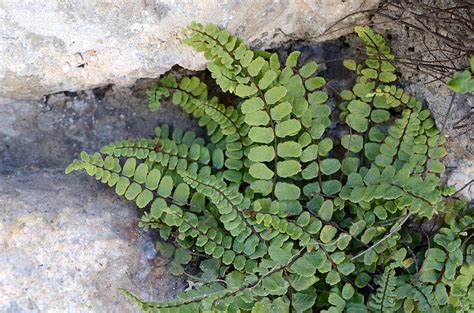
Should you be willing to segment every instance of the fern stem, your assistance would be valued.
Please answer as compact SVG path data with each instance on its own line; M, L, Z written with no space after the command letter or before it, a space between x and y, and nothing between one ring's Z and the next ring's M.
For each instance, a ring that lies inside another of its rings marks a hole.
M411 213L409 213L400 221L402 222L398 223L396 227L388 234L378 241L373 245L367 249L361 252L355 256L350 259L353 260L354 260L358 258L368 252L372 250L377 246L386 240L390 237L402 227L402 226L408 219L411 215Z

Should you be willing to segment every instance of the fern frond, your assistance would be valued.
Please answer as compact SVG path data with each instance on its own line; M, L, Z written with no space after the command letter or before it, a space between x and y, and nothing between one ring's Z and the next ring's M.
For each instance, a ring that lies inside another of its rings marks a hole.
M369 301L369 305L373 310L383 312L393 312L396 305L395 290L396 286L396 282L395 273L394 269L387 268L384 272L379 281L379 287L374 294L373 293Z
M450 311L469 312L473 310L472 255L473 212L451 187L444 187L441 182L445 138L436 127L434 120L421 102L397 86L392 51L383 38L367 27L357 27L356 31L366 47L367 58L358 64L350 59L342 63L358 77L353 87L340 93L342 100L338 108L329 105L323 77L317 76L318 63L298 64L300 52L292 52L281 64L277 54L252 50L240 39L212 24L192 23L187 29L185 43L199 51L209 60L208 69L220 88L242 99L240 104L227 106L215 97L209 97L208 86L197 77L185 77L178 80L171 74L164 75L149 92L151 110L157 110L163 100L170 101L198 119L199 125L207 130L208 138L198 138L195 133L164 125L156 129L154 139L123 140L103 147L100 154L81 153L81 159L72 162L65 171L84 170L145 210L139 225L145 230L158 228L163 240L155 247L168 262L172 275L183 275L187 264L199 264L191 279L198 281L174 299L149 303L128 292L122 291L145 311L160 312L307 312L311 311L338 312ZM326 130L337 123L343 129L338 139Z

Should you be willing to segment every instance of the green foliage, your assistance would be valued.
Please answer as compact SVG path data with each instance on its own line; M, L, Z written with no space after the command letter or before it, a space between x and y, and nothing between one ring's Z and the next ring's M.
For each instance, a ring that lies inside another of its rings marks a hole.
M139 304L144 311L163 312L370 312L473 312L474 306L472 243L472 210L439 182L444 169L442 159L446 154L443 135L438 131L429 111L419 101L392 84L396 79L391 50L382 37L366 27L357 27L356 31L366 46L367 59L359 64L352 60L345 60L343 64L357 75L353 88L340 92L341 101L336 109L328 104L324 78L316 76L318 66L314 61L298 67L299 52L290 53L283 67L276 54L250 50L242 40L215 26L192 23L187 30L186 44L203 53L208 61L208 68L220 88L242 99L238 106L225 106L215 97L209 98L206 85L196 77L185 77L178 81L172 74L165 75L149 92L151 110L157 110L163 100L169 98L173 103L194 116L208 133L208 138L203 139L177 128L172 131L165 125L157 128L155 139L124 140L103 147L100 153L81 153L81 159L73 161L65 171L84 170L145 210L139 226L145 229L158 229L164 241L157 242L157 251L170 261L169 269L172 274L182 275L190 262L198 265L197 288L181 293L176 299L157 303L144 301L123 289L124 294ZM337 119L344 125L340 137L330 138L327 129L337 123ZM414 225L436 223L430 232Z
M472 76L474 72L474 57L471 57L470 62L470 69L465 70L461 72L456 72L453 76L448 82L448 87L455 92L460 93L470 93L474 92L474 80Z

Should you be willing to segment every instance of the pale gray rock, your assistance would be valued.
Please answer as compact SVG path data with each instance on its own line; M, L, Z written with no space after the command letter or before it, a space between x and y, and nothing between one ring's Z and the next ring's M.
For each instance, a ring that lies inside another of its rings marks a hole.
M165 271L163 260L157 258L149 234L142 234L137 227L137 210L109 192L97 186L93 180L85 180L80 175L65 177L62 169L23 173L0 178L0 312L136 312L138 308L119 292L117 288L126 288L147 299L152 298L157 299L172 296L183 287L183 282L173 277Z
M380 0L307 0L303 1L283 0L243 0L172 0L148 0L28 1L4 0L0 3L0 96L21 99L38 99L44 95L62 91L73 91L89 89L110 84L121 86L130 86L139 78L156 78L176 64L189 69L202 69L206 63L203 57L180 43L180 30L194 20L203 23L212 22L227 28L233 33L242 37L255 48L267 48L292 39L327 40L352 31L352 27L347 27L352 18L340 23L335 23L347 14L375 7ZM359 20L364 15L358 15Z
M181 278L172 277L166 270L165 262L153 247L158 237L155 232L143 233L137 226L141 213L135 205L115 195L113 190L102 185L83 173L64 174L64 168L81 150L96 151L101 146L117 139L153 135L154 127L165 121L175 126L185 125L189 129L197 126L187 114L165 104L160 114L149 114L143 89L150 84L145 81L131 89L108 87L85 92L51 95L44 101L17 101L0 99L0 312L136 312L139 308L119 292L117 288L126 288L146 300L157 300L171 297L187 286Z

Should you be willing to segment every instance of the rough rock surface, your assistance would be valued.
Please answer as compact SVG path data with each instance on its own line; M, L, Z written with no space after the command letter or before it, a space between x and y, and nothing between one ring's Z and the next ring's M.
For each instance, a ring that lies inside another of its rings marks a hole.
M132 89L107 88L75 94L59 94L48 97L47 101L13 101L4 99L0 101L0 312L137 312L137 307L116 290L121 287L126 288L146 299L154 300L173 297L177 291L185 287L185 281L173 277L166 271L164 262L154 249L156 234L141 232L137 225L139 212L134 205L115 195L113 191L84 174L64 175L64 167L83 149L91 152L97 150L100 146L116 139L152 135L154 127L160 122L196 127L187 115L165 105L160 114L151 115L147 109L144 91L145 82Z
M243 37L255 48L269 47L290 39L311 38L320 40L338 37L342 32L330 32L322 37L325 31L346 14L371 8L378 4L379 0L277 0L238 1L232 0L217 1L209 0L190 1L144 0L57 1L25 1L5 0L0 2L0 96L21 99L39 99L44 95L62 91L73 91L89 89L110 84L119 86L132 85L138 78L157 77L177 64L190 69L201 69L204 65L204 59L189 48L184 47L179 43L180 29L191 21L212 22L228 28L231 32ZM343 32L351 32L342 23Z
M62 170L44 170L31 173L20 173L0 179L0 265L0 312L136 312L138 308L119 292L117 288L126 288L146 298L161 298L173 296L183 285L182 281L173 277L165 271L161 259L155 259L156 254L149 236L138 231L136 210L102 188L98 188L94 181L77 176L65 177Z

